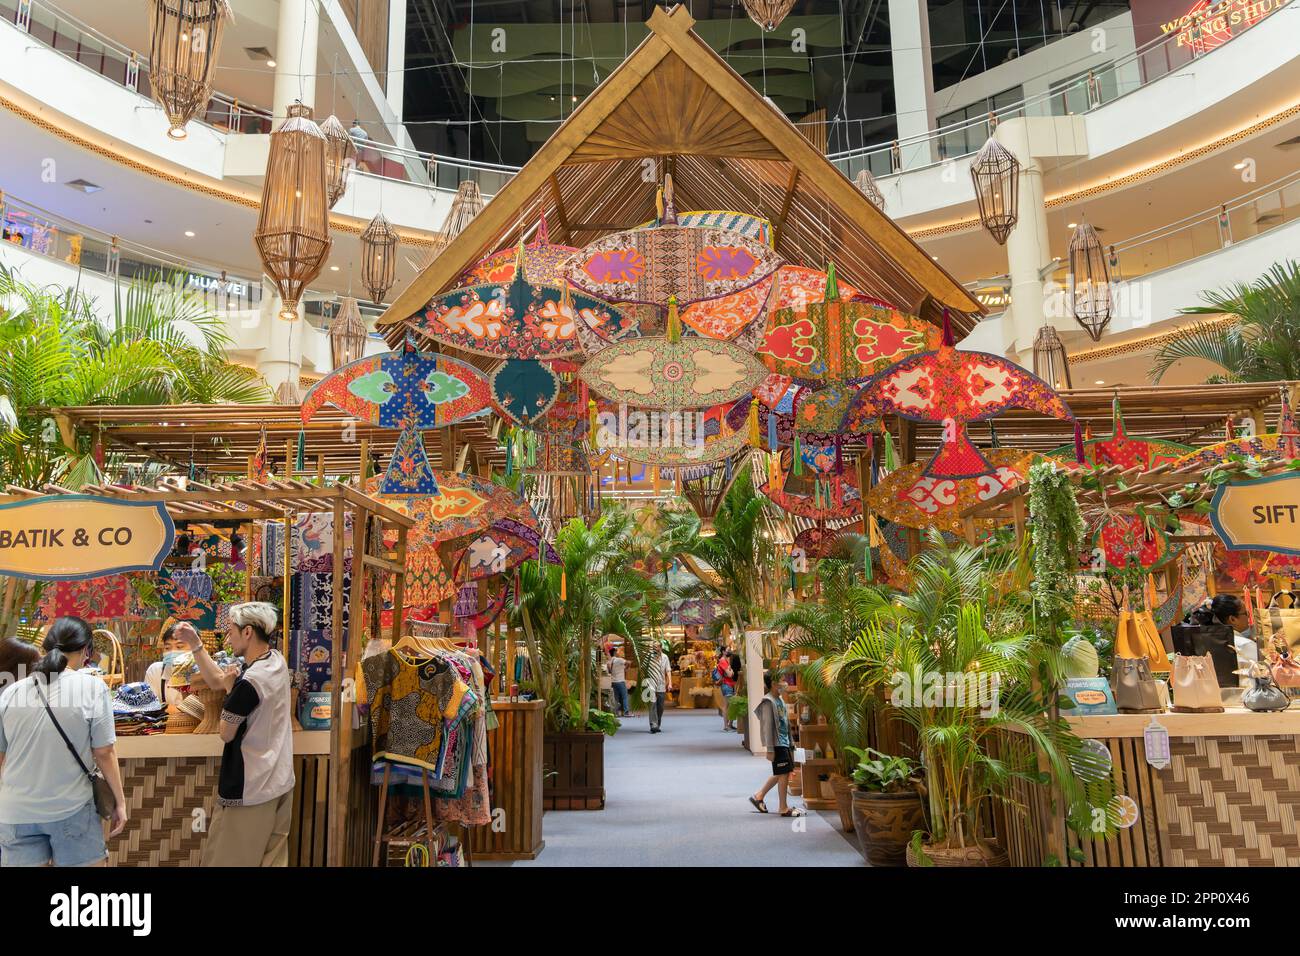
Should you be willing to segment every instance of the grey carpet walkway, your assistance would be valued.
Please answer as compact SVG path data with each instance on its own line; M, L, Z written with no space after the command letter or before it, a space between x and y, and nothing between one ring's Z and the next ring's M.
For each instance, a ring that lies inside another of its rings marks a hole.
M795 821L777 816L775 790L768 795L769 815L759 815L746 801L770 772L770 763L741 749L739 734L721 731L721 720L714 711L668 710L664 716L664 733L651 736L645 715L625 719L623 728L605 743L606 808L601 811L547 812L543 825L545 848L536 860L498 865L529 866L865 866L857 850L838 829L836 814L814 813ZM794 796L790 804L800 807L802 800Z

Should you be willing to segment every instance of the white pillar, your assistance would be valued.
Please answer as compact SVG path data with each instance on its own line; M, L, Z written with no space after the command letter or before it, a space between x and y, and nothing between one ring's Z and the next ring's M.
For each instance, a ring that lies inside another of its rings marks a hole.
M274 284L267 278L263 276L262 295L260 312L261 334L256 337L263 344L257 368L266 381L272 393L285 381L291 381L297 386L302 367L303 344L306 333L306 324L303 302L298 305L299 321L289 322L279 318L281 300Z
M389 24L387 48L387 68L385 88L385 96L399 123L403 120L404 98L404 76L405 48L407 17L405 0L389 0Z
M276 67L273 95L273 112L277 125L286 116L288 107L298 100L309 106L314 106L319 32L318 0L280 0L275 56Z
M901 145L901 165L904 170L933 162L932 144L928 139L910 146L904 141L910 137L926 137L931 132L934 109L934 89L927 6L926 0L889 0L888 9L898 138Z
M746 680L746 692L749 710L748 718L748 739L751 753L764 754L759 721L755 714L755 709L765 693L764 684L764 665L762 649L762 631L752 630L744 632L744 660L743 667Z
M1020 163L1017 221L1006 242L1011 302L1004 316L1004 340L1008 345L1008 354L1026 368L1032 369L1034 336L1045 321L1045 290L1041 272L1052 261L1045 209L1042 170L1039 160L1031 155L1027 119L1017 118L1001 122L996 129L996 139L1012 153Z

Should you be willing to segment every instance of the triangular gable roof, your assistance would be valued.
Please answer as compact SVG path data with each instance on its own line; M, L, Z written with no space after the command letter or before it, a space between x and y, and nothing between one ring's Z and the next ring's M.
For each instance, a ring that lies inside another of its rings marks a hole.
M455 286L459 276L478 259L519 240L545 214L553 241L581 247L611 231L629 228L655 217L655 186L664 168L673 173L677 209L729 209L760 215L772 221L776 251L793 263L822 267L832 259L840 276L855 287L938 324L943 308L950 308L955 329L968 332L984 308L833 165L800 132L690 29L695 22L683 5L669 12L657 7L647 24L652 33L578 108L451 244L405 289L378 322L392 342L401 341L403 320L422 311L431 297Z

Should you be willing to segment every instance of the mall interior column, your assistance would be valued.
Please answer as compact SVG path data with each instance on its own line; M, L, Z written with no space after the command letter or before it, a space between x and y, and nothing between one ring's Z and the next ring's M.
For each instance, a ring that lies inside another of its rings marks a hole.
M281 301L273 282L263 276L262 303L259 315L260 328L255 338L261 345L258 370L273 393L284 381L292 381L298 385L302 364L304 339L308 332L302 302L298 306L299 320L291 322L279 318Z
M404 70L407 17L405 0L389 0L389 26L387 48L387 69L385 87L385 96L398 121L402 121L404 109Z
M926 0L889 0L888 9L897 128L903 170L933 163L932 145L929 139L934 108L934 89L927 5ZM910 138L921 140L909 146L906 141Z
M765 693L762 641L763 632L758 630L744 631L744 658L742 670L745 677L746 691L749 704L748 724L749 730L749 748L752 753L763 753L760 726L755 710Z
M1033 343L1038 329L1045 323L1045 293L1042 271L1052 260L1047 228L1042 169L1039 159L1031 155L1028 120L1021 118L1002 121L998 126L995 138L1012 153L1021 164L1019 176L1017 221L1010 233L1006 245L1010 286L1010 305L1004 316L1003 341L1009 343L1009 356L1025 367L1032 368Z

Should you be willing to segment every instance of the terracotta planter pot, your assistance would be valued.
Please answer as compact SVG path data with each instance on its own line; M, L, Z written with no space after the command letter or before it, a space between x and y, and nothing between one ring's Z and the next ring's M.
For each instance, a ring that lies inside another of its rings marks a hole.
M869 865L883 867L905 866L907 846L914 831L925 828L924 808L918 792L913 791L891 794L872 793L852 788L850 792L852 817L861 853Z
M924 854L935 867L1009 867L1009 858L1006 852L994 842L981 846L958 848L938 847L927 845L923 848ZM906 850L906 862L909 867L917 867L921 865L915 856L909 844Z
M852 803L853 785L852 780L839 774L833 774L830 780L842 829L846 833L855 833L855 824L852 809Z

